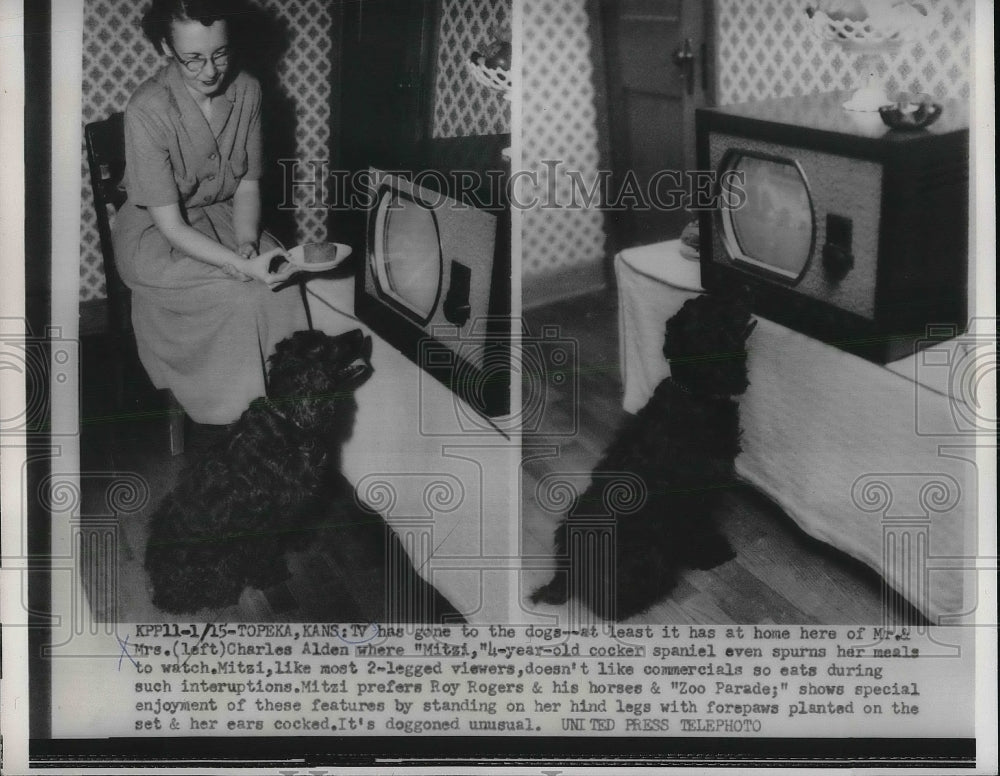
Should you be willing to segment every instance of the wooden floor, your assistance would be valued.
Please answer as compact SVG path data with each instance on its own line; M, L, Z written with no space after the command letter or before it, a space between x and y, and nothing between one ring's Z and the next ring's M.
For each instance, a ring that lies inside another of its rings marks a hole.
M676 590L665 600L631 621L655 623L755 623L890 624L902 617L910 622L921 621L918 613L890 593L884 608L882 581L872 569L805 535L785 513L767 498L745 485L726 492L720 525L736 552L736 558L714 569L685 571ZM546 326L557 326L560 336L576 343L578 350L578 433L569 437L543 434L533 437L524 452L522 499L522 599L552 574L541 567L551 563L552 535L558 517L540 507L534 490L545 475L556 472L588 472L594 467L625 414L621 407L622 386L618 365L618 335L615 293L599 292L524 313L530 332L537 335ZM571 381L549 385L554 396L548 429L560 433L574 412ZM567 617L567 608L542 605L533 611ZM559 448L557 456L538 456L546 445Z

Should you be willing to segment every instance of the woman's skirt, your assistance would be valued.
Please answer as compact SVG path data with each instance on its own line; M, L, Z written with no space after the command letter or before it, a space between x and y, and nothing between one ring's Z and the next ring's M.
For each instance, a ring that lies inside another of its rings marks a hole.
M295 331L307 327L307 318L297 283L276 292L258 281L245 282L228 277L222 270L178 252L166 241L145 210L126 203L115 219L115 250L120 276L132 291L132 317L140 359L155 387L170 389L194 422L222 425L236 420L254 399L265 395L265 363L277 343ZM233 250L237 249L231 200L187 210L189 225ZM260 253L279 246L266 232L261 238Z

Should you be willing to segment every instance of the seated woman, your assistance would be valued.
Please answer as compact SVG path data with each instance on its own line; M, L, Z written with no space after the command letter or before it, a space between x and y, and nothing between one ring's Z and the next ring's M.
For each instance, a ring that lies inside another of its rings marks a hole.
M125 111L126 175L127 202L116 217L114 243L120 274L133 293L133 322L141 360L156 388L170 388L191 419L200 424L226 424L236 420L252 399L265 394L264 361L278 341L306 325L306 313L297 286L274 290L291 272L288 263L269 273L271 260L285 254L274 239L261 231L261 89L255 78L239 70L226 0L154 0L142 23L144 34L170 62L136 90Z

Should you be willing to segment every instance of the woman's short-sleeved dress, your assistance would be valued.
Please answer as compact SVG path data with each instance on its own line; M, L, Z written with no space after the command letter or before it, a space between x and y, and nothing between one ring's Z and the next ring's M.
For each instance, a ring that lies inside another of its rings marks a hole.
M263 362L279 340L307 325L304 307L296 285L275 292L259 281L244 282L230 278L222 270L174 250L154 224L146 207L179 203L189 225L236 251L232 198L241 179L257 180L261 177L260 88L255 78L240 72L224 92L213 98L210 124L186 88L176 62L163 68L136 91L125 110L126 178L127 200L115 219L114 238L115 255L121 277L133 292L132 317L141 360L156 388L170 388L189 416L197 422L221 424L235 420L253 399L265 394ZM261 253L278 246L266 233L261 240Z

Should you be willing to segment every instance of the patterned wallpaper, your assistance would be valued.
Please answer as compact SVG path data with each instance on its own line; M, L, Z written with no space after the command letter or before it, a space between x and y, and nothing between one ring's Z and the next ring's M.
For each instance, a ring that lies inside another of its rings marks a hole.
M510 33L512 0L443 0L439 36L433 134L436 138L488 134L502 134L510 131L510 104L501 92L492 90L477 83L467 70L466 62L471 52L484 49L494 30Z
M519 196L545 198L549 185L547 160L559 160L563 166L557 173L556 202L568 201L566 172L579 170L588 189L593 185L599 163L597 124L586 0L524 0L523 31L523 88L522 167L537 176L537 185L521 191ZM522 275L526 281L579 265L601 263L604 253L603 215L596 207L560 209L533 208L524 212L522 222Z
M722 105L777 97L857 88L865 83L858 56L844 51L837 45L820 41L807 26L804 0L766 0L762 3L743 0L717 0L718 99ZM884 55L879 72L889 95L902 91L928 92L938 98L968 98L970 93L970 56L972 0L926 0L938 20L927 39L903 45L898 52Z
M287 50L277 66L277 81L281 94L273 97L289 104L295 115L294 144L299 159L326 159L329 155L329 114L331 52L330 17L325 0L260 0L259 7L273 14L288 33ZM84 12L83 53L83 123L105 118L111 113L123 110L132 92L161 66L163 60L141 34L139 22L148 3L131 0L85 0ZM81 225L80 300L84 301L105 297L104 274L85 151L81 148L82 208ZM326 239L325 211L298 207L292 227L299 241Z

